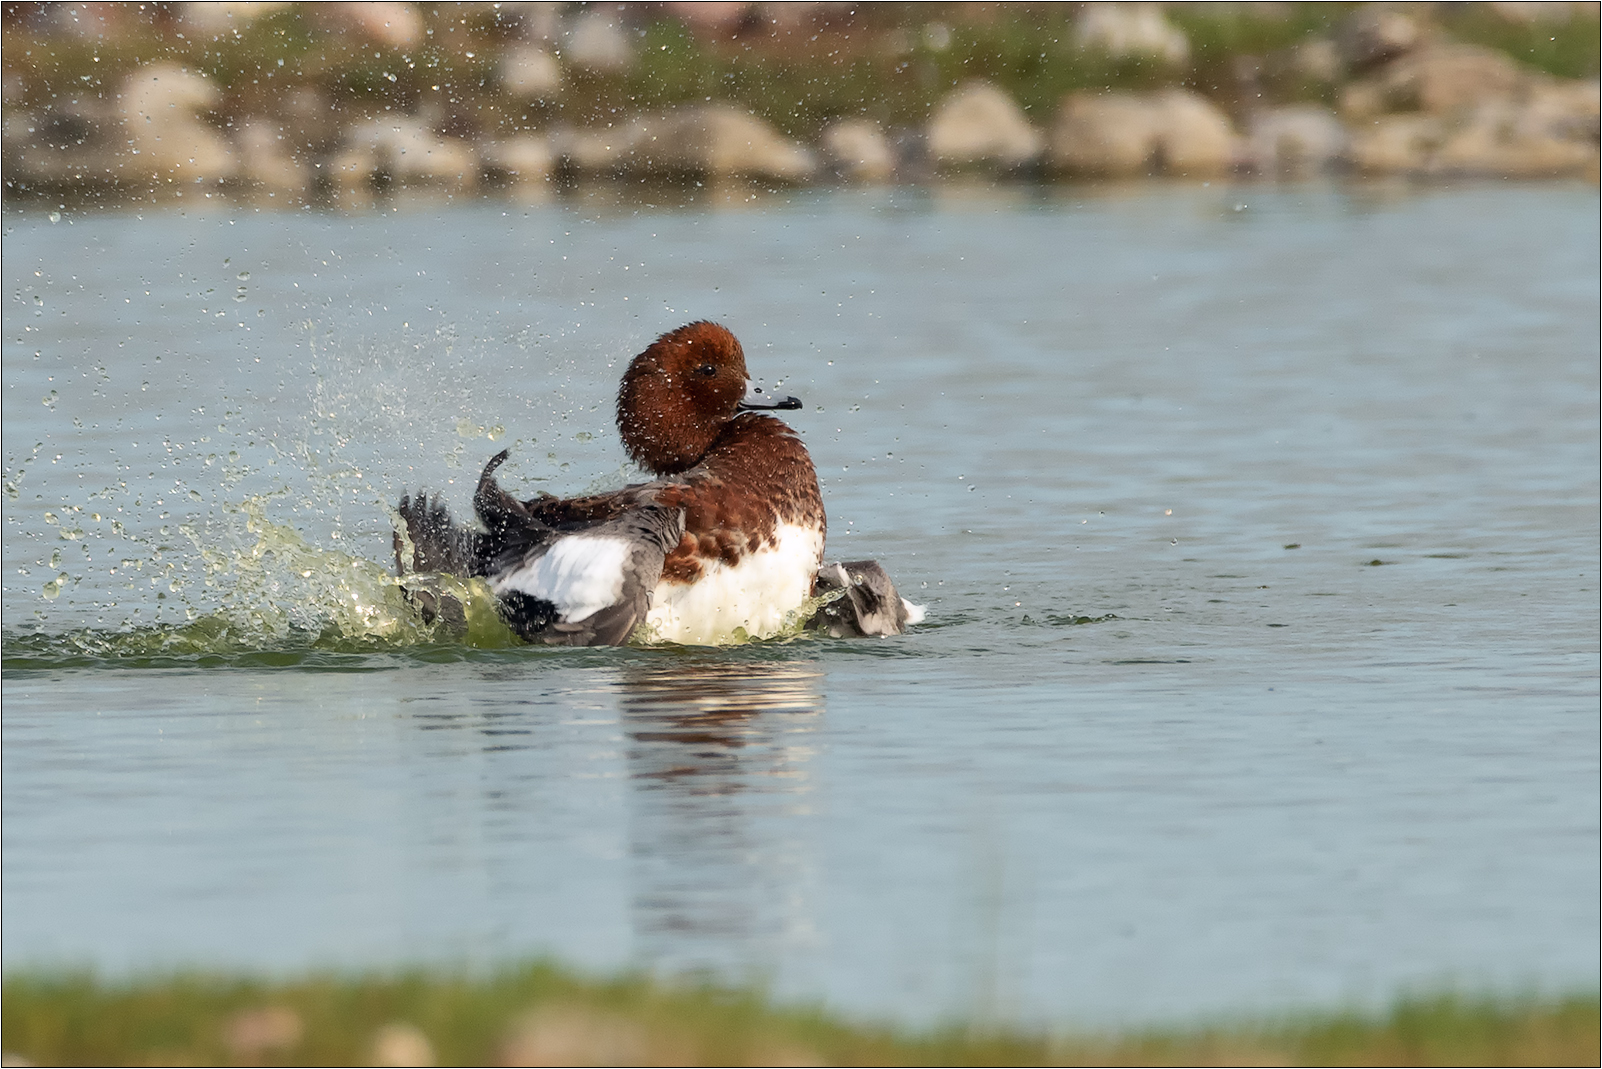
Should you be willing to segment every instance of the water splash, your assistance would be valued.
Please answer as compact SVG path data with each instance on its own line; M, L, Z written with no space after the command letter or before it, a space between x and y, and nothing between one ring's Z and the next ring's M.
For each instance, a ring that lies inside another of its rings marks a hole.
M434 580L465 607L466 629L448 633L441 623L425 623L402 589L401 580L377 563L336 550L314 546L293 528L267 519L267 498L256 496L238 506L254 542L241 550L229 552L196 542L206 569L206 586L225 591L216 615L245 639L279 643L292 634L316 634L320 643L341 646L393 647L451 641L482 648L505 648L519 643L499 617L493 594L482 580L440 576Z
M227 510L242 522L243 538L236 525L180 525L179 532L192 542L199 567L173 569L165 591L181 599L185 622L7 635L7 669L38 663L73 663L73 659L143 662L153 658L235 657L242 654L369 653L397 652L416 647L458 646L473 649L501 649L521 644L500 619L493 596L483 581L441 577L437 581L466 608L466 628L425 622L406 596L397 577L375 561L310 544L296 529L268 518L272 494L250 497ZM64 572L45 584L44 597L54 601L71 578ZM151 546L151 564L161 555Z

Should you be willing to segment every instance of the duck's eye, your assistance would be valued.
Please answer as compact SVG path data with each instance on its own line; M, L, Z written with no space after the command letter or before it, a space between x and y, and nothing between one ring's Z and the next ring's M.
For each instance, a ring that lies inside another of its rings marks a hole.
M710 364L704 364L696 369L696 373L705 377L713 377L716 373L716 368Z

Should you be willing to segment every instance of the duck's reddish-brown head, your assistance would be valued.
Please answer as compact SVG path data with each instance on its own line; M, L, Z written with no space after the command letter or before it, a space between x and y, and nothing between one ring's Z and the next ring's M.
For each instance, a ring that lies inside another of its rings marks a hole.
M630 456L644 469L660 475L676 474L695 466L708 451L725 425L743 411L755 409L797 409L802 404L794 397L775 397L749 380L741 344L724 326L701 320L664 334L632 361L624 376L618 393L617 418L622 441Z

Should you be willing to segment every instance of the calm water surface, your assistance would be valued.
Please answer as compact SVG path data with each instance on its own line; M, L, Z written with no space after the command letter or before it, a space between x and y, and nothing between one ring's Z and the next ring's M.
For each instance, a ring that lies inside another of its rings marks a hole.
M1406 988L1562 989L1598 983L1598 201L1595 186L1155 187L1050 192L810 193L719 207L430 205L357 217L206 211L50 216L7 208L4 229L4 964L90 964L114 973L183 963L272 970L555 956L587 967L712 973L868 1016L1116 1023L1388 999ZM421 630L385 582L389 501L427 484L464 510L479 464L508 445L507 485L569 493L628 480L609 400L625 361L658 332L706 316L740 335L753 370L808 402L794 417L824 478L832 558L877 557L930 619L892 641L790 640L725 649L514 649L490 626L465 643Z

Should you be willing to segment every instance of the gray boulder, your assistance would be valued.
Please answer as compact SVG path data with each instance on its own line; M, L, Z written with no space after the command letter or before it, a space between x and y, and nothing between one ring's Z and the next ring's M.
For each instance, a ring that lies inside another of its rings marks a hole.
M1395 8L1377 5L1363 5L1342 23L1336 38L1342 61L1352 70L1360 70L1393 60L1412 51L1425 42L1425 31L1413 17Z
M27 113L18 111L7 113L4 122L4 156L8 175L24 183L103 185L124 181L122 158L128 147L120 116L96 97L56 99L48 109Z

